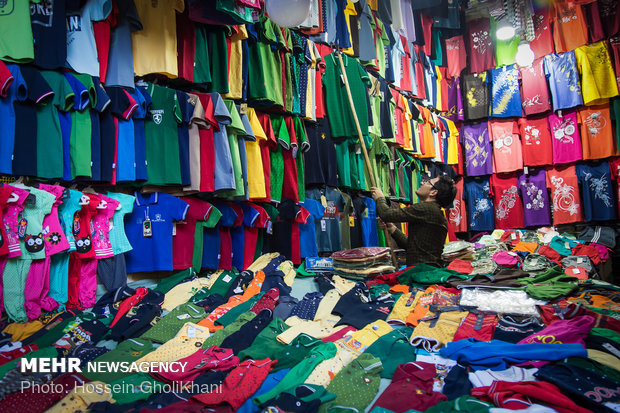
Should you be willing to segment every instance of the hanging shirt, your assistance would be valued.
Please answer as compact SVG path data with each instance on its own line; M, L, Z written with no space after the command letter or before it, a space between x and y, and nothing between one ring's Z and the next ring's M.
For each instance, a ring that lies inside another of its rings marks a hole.
M553 35L552 34L550 18L550 10L547 9L537 12L532 18L534 26L534 32L535 38L530 42L530 46L535 55L535 59L541 58L548 54L554 53Z
M492 85L492 116L499 117L521 117L522 113L519 84L519 71L515 64L497 69L491 69Z
M524 114L528 116L534 114L546 112L551 109L547 81L544 70L544 59L541 58L534 61L531 66L519 68L522 81L521 96L523 110Z
M569 2L558 2L555 6L555 10L553 34L555 49L557 53L571 51L588 43L588 32L582 9L580 4Z
M67 35L66 39L67 51L67 65L78 73L84 73L98 77L100 68L98 58L93 26L93 21L101 21L106 19L112 10L112 0L90 0L82 7L80 15L68 15L66 19Z
M487 72L479 74L465 75L463 77L462 95L464 94L465 107L464 110L466 120L474 120L488 117L489 111L489 102L487 82Z
M490 175L493 171L492 151L492 145L489 136L488 122L482 122L477 124L464 124L462 128L461 137L461 141L465 148L466 171L468 176Z
M545 56L544 61L545 74L548 80L549 87L551 91L553 106L553 111L575 107L583 104L581 89L579 82L579 77L576 66L575 53L572 51L560 54L552 54Z
M470 231L492 231L494 228L494 223L493 204L490 197L490 184L488 178L465 179L465 189L463 194L463 198L467 204L467 219Z
M6 97L0 99L0 122L3 126L3 132L0 141L0 173L12 175L12 164L15 142L16 120L16 115L14 102L19 101L25 101L27 97L27 85L21 74L20 66L12 64L6 65L14 79L5 90Z
M556 225L566 223L570 223L583 221L583 214L579 192L578 180L576 174L575 166L557 166L547 171L547 186L551 191L551 195L553 203L553 224Z
M561 117L555 114L550 114L548 118L549 129L551 133L553 145L553 160L554 164L569 163L582 159L582 146L578 128L576 112L572 112Z
M521 228L524 226L523 217L523 206L519 192L516 174L504 175L495 174L491 176L491 186L494 199L495 209L495 227L499 229L504 229Z
M537 226L546 226L551 225L551 220L549 200L547 189L547 182L545 170L541 168L537 170L530 170L528 174L523 173L518 176L518 188L523 201L524 223L524 227Z
M603 221L616 219L616 201L611 180L611 172L607 161L584 164L578 164L575 168L579 183L581 187L584 214L586 221Z
M463 199L464 183L463 178L458 178L455 180L455 184L457 191L455 198L453 202L453 207L447 211L447 217L448 223L452 228L454 232L467 232L467 216L466 207L465 203Z
M130 243L134 248L126 254L127 272L171 271L173 267L173 221L179 221L185 219L189 206L186 202L170 195L158 192L146 195L135 192L135 204L133 212L126 219L125 229Z
M489 121L489 132L490 138L493 143L493 158L494 172L498 173L505 172L510 172L522 169L523 165L523 159L521 145L521 140L518 132L517 123L511 120L506 121Z
M469 56L469 68L471 73L479 73L495 67L494 51L491 36L490 22L489 18L479 18L468 22L467 26L468 28L467 36Z
M549 128L547 117L527 118L522 118L518 120L523 148L523 157L524 165L529 166L534 166L549 165L553 164L552 140Z
M459 77L462 71L467 65L467 55L463 36L456 36L445 40L446 44L446 50L448 71L448 75L452 77Z
M339 192L327 186L326 189L310 189L306 191L306 198L320 202L326 208L322 219L315 221L317 240L319 252L331 252L341 250L340 221L340 212L344 210L344 199Z
M315 226L315 221L324 217L325 208L321 203L313 199L308 198L301 204L310 214L306 223L299 225L300 237L300 248L301 258L312 257L318 256L318 250Z
M595 105L605 103L606 99L618 95L618 87L610 57L608 41L602 41L597 43L591 44L577 48L574 52L577 64L581 75L583 99L585 105Z
M578 120L581 127L581 137L583 156L583 160L607 158L618 154L615 144L610 116L610 110L609 105L602 105L582 109L577 112Z

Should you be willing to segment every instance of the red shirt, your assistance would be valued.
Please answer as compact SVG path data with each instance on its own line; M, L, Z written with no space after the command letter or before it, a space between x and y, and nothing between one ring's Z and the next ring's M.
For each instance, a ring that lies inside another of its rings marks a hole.
M204 93L196 93L202 103L205 113L205 119L212 127L205 129L199 129L200 143L200 192L214 192L215 188L214 184L215 174L214 128L220 129L214 114L214 106L209 95Z
M96 22L93 22L93 29L100 68L100 81L104 84L106 78L109 54L111 37L111 29L117 25L117 20L119 12L116 2L112 1L113 9L105 20Z
M470 73L480 73L495 67L495 56L494 49L490 34L490 22L489 18L480 18L468 22L468 28L467 39L469 47L468 48L470 60Z
M553 156L551 136L548 126L548 122L546 117L528 118L520 118L518 122L522 140L523 158L525 166L530 166L553 165Z
M422 64L420 60L420 47L414 44L414 51L417 57L417 61L414 66L415 66L416 76L416 82L417 92L416 97L422 99L426 98L424 69Z
M434 21L434 17L425 14L421 14L421 23L425 41L424 45L422 49L427 56L431 56L432 51L431 49L432 43L431 38L431 28Z
M522 201L519 194L517 179L515 172L510 174L493 174L491 177L491 193L494 197L495 213L495 227L500 229L523 228L524 224L523 218L524 216Z
M544 59L541 58L533 62L532 66L520 68L520 73L522 80L521 94L523 111L526 116L534 114L541 113L551 110L547 81L543 66Z
M580 196L578 181L576 174L575 167L571 165L565 166L558 165L547 170L547 186L551 191L551 197L553 201L553 225L568 223L580 222L584 220Z
M210 203L194 198L186 197L182 200L189 204L189 209L184 220L175 222L176 228L176 232L173 237L173 267L175 270L180 269L186 269L192 266L195 231L196 229L197 221L207 221L213 208Z
M554 46L550 20L550 12L548 8L535 14L533 18L535 33L535 40L530 42L530 46L534 54L536 59L544 57L545 55L554 53Z
M445 40L446 44L446 50L448 69L448 75L451 77L459 77L462 71L467 65L467 56L465 48L465 44L463 36L456 36Z
M88 203L82 206L81 210L74 216L73 229L78 258L82 259L95 257L95 249L94 249L91 237L92 228L92 219L97 212L97 207L101 201L96 195L90 194L84 194L88 199Z
M449 226L453 229L454 232L467 232L467 220L466 207L463 198L463 179L458 177L455 181L455 185L457 190L456 196L453 202L453 207L447 211L447 218Z
M178 69L178 76L193 83L194 79L195 44L195 35L194 22L188 18L188 9L187 7L185 13L181 14L176 13L177 45Z
M284 149L283 151L284 171L283 176L282 199L287 198L292 199L295 203L299 202L299 192L297 172L297 164L293 152L297 153L298 148L297 143L297 139L292 116L285 116L284 118L290 139L290 145L289 149Z
M400 90L412 92L411 71L411 53L408 44L409 43L405 37L401 35L401 41L405 55L401 59L401 75Z

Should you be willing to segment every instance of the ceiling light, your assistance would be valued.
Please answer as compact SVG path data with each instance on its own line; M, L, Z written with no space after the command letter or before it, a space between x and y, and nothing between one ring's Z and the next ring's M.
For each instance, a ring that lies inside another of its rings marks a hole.
M266 10L269 17L273 22L282 27L297 27L307 19L309 15L311 6L311 0L266 0Z

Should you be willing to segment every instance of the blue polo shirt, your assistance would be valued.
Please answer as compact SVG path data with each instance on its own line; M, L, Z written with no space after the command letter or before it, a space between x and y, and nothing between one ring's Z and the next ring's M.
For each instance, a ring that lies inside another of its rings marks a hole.
M309 216L305 224L299 224L300 238L300 252L302 258L318 256L318 249L315 226L315 220L321 219L324 215L325 209L321 203L313 199L306 198L304 202L300 205L309 212Z
M12 175L12 162L15 139L15 116L14 101L25 101L27 97L27 89L26 84L21 74L19 66L14 64L5 64L12 74L14 79L7 92L7 96L0 99L0 123L2 126L2 132L0 135L0 173Z
M232 118L222 98L216 93L209 94L214 107L214 115L220 127L214 130L214 153L216 154L214 163L215 175L214 179L215 183L215 191L223 191L236 189L235 177L234 172L231 151L227 132L225 126L232 124Z
M378 247L377 219L376 208L376 203L372 198L368 197L363 198L366 208L362 215L361 220L362 230L362 234L364 246L369 247Z
M136 191L134 195L136 198L133 212L125 220L125 232L133 249L125 254L128 273L138 272L173 271L172 245L173 239L173 221L184 220L190 205L174 196L162 193L142 194ZM146 238L143 233L143 223L147 218L151 220L152 236Z
M117 121L117 139L116 164L116 182L132 182L136 180L135 163L135 147L134 122L131 116L125 117L130 109L132 102L126 97L124 89L117 87L113 87L109 88L110 94L121 95L122 99L115 96L111 104L111 109Z
M191 185L190 172L189 138L189 125L192 121L194 109L194 105L190 100L188 94L177 90L177 98L180 108L182 121L178 126L179 153L181 172L181 182L183 186Z
M219 266L220 254L220 235L219 228L222 226L232 227L237 219L238 215L232 207L223 202L212 203L218 209L222 215L218 224L215 228L205 228L204 231L203 255L202 268L213 269L217 269Z

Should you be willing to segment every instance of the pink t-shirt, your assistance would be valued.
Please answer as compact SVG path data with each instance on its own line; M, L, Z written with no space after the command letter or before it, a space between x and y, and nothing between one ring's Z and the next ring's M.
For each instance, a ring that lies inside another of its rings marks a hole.
M96 210L97 213L93 216L92 221L94 232L92 240L95 251L95 255L97 259L101 259L113 257L114 254L111 243L109 239L110 221L112 219L117 207L120 205L119 201L100 194L98 196L101 201Z
M55 196L56 200L53 205L50 213L44 217L42 234L44 238L46 255L49 256L68 250L70 246L69 242L61 226L58 213L58 207L63 201L64 188L57 185L52 185L40 184L39 189L43 190Z
M532 66L526 67L522 67L520 70L522 81L521 94L523 111L525 115L529 115L546 112L551 109L547 81L543 67L544 59L541 58L533 62Z
M456 36L445 40L446 44L446 52L448 64L448 75L451 77L459 77L462 71L467 65L467 57L464 40L463 36Z
M510 120L494 120L489 122L489 133L490 139L493 144L493 169L495 173L512 172L523 168L523 162L521 142L516 121Z
M559 164L570 163L578 161L582 159L582 148L576 112L568 113L561 117L555 114L550 114L548 118L549 128L551 134L553 145L553 164Z
M3 223L5 227L9 252L6 258L12 258L20 256L22 255L18 233L18 229L19 217L25 206L25 201L29 194L29 192L20 188L17 188L10 186L13 192L20 198L15 202L8 203L8 206L6 212L3 216Z

